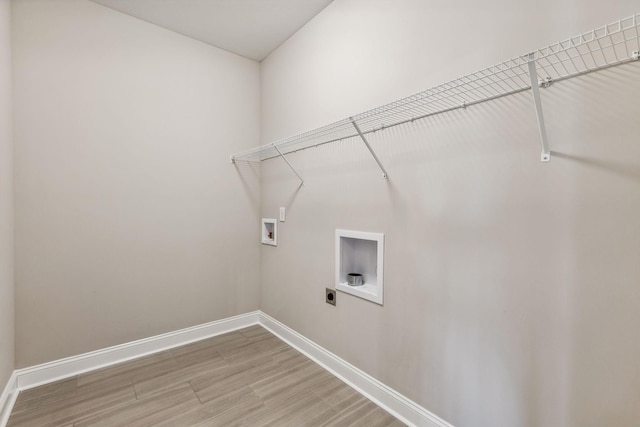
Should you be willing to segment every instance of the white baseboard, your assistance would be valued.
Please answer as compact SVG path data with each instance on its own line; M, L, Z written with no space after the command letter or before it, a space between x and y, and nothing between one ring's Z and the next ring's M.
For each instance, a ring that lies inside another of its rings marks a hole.
M352 365L285 325L260 311L259 316L259 324L264 327L294 348L301 352L397 418L408 425L430 427L453 427L453 426L414 402Z
M16 372L14 371L10 377L0 397L0 426L6 426L13 407L18 394L17 389L17 383Z
M0 427L5 427L19 391L56 381L83 373L148 355L254 325L259 324L290 345L307 356L378 405L408 425L431 427L453 427L453 426L384 384L261 311L256 311L168 333L119 345L35 366L14 371L0 398Z
M115 364L134 359L211 337L257 324L259 311L249 313L220 320L123 344L22 369L16 370L17 384L17 390L23 390Z

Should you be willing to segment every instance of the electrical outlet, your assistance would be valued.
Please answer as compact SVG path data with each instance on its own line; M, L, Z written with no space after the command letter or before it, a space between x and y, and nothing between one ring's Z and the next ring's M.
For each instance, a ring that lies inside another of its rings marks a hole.
M285 207L280 207L279 214L279 221L281 222L285 222L285 216L286 214Z
M337 295L335 290L334 289L326 288L326 303L336 306L336 297Z

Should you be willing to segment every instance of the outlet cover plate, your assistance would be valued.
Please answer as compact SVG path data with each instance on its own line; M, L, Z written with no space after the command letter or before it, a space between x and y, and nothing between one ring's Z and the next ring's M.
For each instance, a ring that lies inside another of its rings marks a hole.
M337 295L336 290L330 288L326 288L326 297L325 302L332 305L336 306L336 299Z

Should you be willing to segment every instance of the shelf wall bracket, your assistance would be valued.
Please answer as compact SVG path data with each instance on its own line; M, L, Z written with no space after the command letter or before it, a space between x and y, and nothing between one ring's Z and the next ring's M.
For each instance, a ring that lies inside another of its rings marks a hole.
M531 84L531 88L533 96L541 142L542 151L541 154L541 161L546 162L550 161L550 152L548 144L547 136L543 113L539 85L536 68L535 54L530 52L528 65Z
M366 138L353 118L354 117L350 117L349 119L354 127L356 131L364 143L376 162L383 173L383 178L387 179L388 175L384 167L380 161L376 154L369 144Z
M291 169L301 182L302 186L304 183L304 181L295 169L284 155L279 149L275 143L271 145L273 146L273 148L277 151L280 156L286 163L289 167Z

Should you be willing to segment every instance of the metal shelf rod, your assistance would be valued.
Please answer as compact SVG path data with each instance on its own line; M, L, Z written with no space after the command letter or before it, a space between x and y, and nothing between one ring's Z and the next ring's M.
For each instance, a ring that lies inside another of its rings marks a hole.
M546 87L545 81L556 82L638 60L640 55L640 13L629 17L527 53L457 78L424 91L337 122L234 155L231 161L261 161L282 156L296 174L301 179L284 155L355 137L363 139L382 170L386 174L379 160L366 140L366 135L392 127L504 97L531 89L537 116L542 148L542 160L547 162L550 154L540 96L539 81Z
M384 126L384 128L377 128L365 131L361 131L362 135L367 135L416 121L444 113L463 109L489 101L495 100L529 90L529 86L502 94L497 95L490 98L482 99L475 101L466 102L466 103L443 110L432 112L406 119ZM306 150L310 148L316 148L328 144L360 136L357 132L356 133L350 134L333 139L320 142L310 146L297 149L288 152L287 154L297 153L297 152ZM268 160L273 158L280 157L280 154L266 156L263 160ZM255 153L259 151L259 149L255 149ZM236 158L235 161L242 161Z
M282 158L286 163L289 167L300 180L303 186L304 183L304 181L302 178L288 160L285 156L274 143L273 146L278 152Z
M467 102L463 104L452 107L445 110L440 110L432 112L406 119L387 125L382 128L376 128L361 132L364 136L391 128L410 123L440 114L466 108L489 101L494 100L512 95L529 90L529 86L502 94L497 95L490 98ZM360 136L358 133L355 133L330 140L320 142L314 145L293 150L287 153L293 153L335 142L355 137ZM272 158L279 157L279 155L274 155L272 156L266 157L262 160L267 160Z
M539 88L535 60L533 59L534 55L533 54L529 55L531 59L528 65L531 82L531 87L536 113L541 141L542 150L541 155L541 161L546 162L550 161L550 153L548 145L546 129L545 125Z
M385 169L375 152L371 147L363 133L361 131L357 124L351 116L350 120L356 131L364 143L376 162L383 173L383 178L387 179L388 175Z

